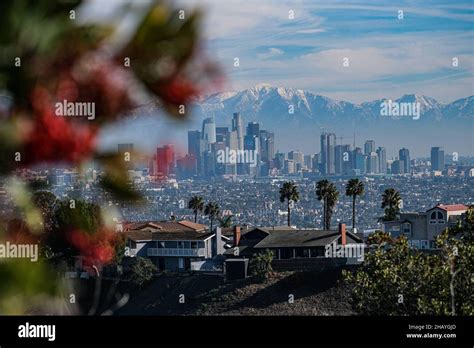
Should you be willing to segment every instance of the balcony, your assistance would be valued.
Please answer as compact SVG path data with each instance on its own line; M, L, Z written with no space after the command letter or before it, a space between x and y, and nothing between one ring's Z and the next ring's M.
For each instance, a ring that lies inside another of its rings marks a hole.
M197 257L204 257L205 255L205 248L195 249L173 248L148 248L147 251L147 255L150 256L175 256L182 257L180 256Z

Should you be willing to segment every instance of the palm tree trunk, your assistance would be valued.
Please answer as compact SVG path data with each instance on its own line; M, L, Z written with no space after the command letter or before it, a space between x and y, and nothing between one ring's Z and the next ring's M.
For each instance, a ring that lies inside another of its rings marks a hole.
M197 211L195 211L195 213L194 222L197 223Z
M327 205L326 198L324 198L323 203L323 230L326 230L326 207Z
M288 199L288 203L287 210L288 211L287 220L288 226L291 226L291 218L290 216L291 212L290 207L290 203Z
M356 197L354 194L353 199L353 211L352 224L352 228L354 232L355 226L355 209Z
M214 231L213 230L213 218L210 218L210 232Z

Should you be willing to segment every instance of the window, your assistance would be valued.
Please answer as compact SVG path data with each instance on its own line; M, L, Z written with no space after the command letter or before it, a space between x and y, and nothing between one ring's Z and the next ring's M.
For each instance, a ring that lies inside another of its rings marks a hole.
M165 248L177 248L177 242L173 241L169 241L165 242Z
M191 242L191 249L197 249L198 247L198 242Z
M132 249L136 249L137 247L136 242L134 241L130 241L130 248Z
M177 248L181 248L180 249L184 248L184 242L180 241L179 241L177 243Z
M402 226L403 233L406 235L410 235L411 237L411 224L407 222L405 223L403 223Z
M161 241L158 241L157 243L157 247L160 248L165 248L165 242Z

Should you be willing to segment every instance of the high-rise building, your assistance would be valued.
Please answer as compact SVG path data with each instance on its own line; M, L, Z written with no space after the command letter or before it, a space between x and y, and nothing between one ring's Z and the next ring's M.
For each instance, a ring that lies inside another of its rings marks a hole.
M265 162L269 162L273 159L275 155L274 144L275 139L274 134L265 130L260 130L260 152L261 160Z
M431 170L436 171L443 171L444 169L445 163L445 159L444 148L440 147L432 147L431 150Z
M387 168L386 149L383 147L378 147L377 152L376 150L377 155L378 167L378 173L385 174L387 173Z
M208 147L210 149L210 145L216 142L216 126L213 118L207 118L203 121L202 132L202 136L205 141L207 141Z
M358 147L356 147L353 152L353 168L357 173L361 174L365 173L366 165L366 156L362 153L362 149Z
M220 142L227 143L229 135L229 128L227 127L216 127L216 142Z
M288 154L288 159L293 161L297 167L297 165L303 166L304 162L304 156L303 152L299 151L290 151Z
M260 130L259 123L255 122L249 122L247 128L247 135L251 135L257 137L260 135Z
M322 133L320 138L321 150L321 169L323 174L335 174L335 145L336 137L334 133Z
M375 141L373 140L367 140L364 145L364 153L365 155L369 155L374 152L375 152Z
M335 173L338 174L342 174L343 172L343 149L344 145L336 145L335 148Z
M167 176L172 173L173 173L174 169L174 147L172 144L168 144L157 148L156 158L157 160L157 172L158 176Z
M232 131L236 131L237 133L237 140L238 150L242 150L244 147L244 136L243 121L241 116L240 113L235 113L233 114L232 125Z
M374 174L378 173L378 157L376 152L371 152L370 154L366 155L366 173L369 174Z
M202 139L201 132L196 130L197 131L188 131L188 153L194 155L197 159L200 155L200 142Z
M399 150L399 160L403 162L403 173L408 173L408 175L411 171L410 157L409 150L405 148L403 148Z
M340 171L344 174L349 174L351 169L351 145L349 144L345 144L341 146L342 166L342 171Z

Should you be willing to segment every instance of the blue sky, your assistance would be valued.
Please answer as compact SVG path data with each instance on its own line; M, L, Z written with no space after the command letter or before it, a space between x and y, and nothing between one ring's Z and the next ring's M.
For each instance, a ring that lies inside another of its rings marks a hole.
M325 1L305 0L299 1L271 0L181 0L176 2L178 7L199 7L204 10L207 53L222 64L228 78L227 90L240 90L264 82L279 86L302 88L337 99L359 102L377 99L384 97L395 98L405 94L417 93L433 97L442 102L448 102L473 94L474 6L472 1ZM459 67L452 67L452 57L458 57ZM239 58L240 65L237 69L233 65L235 56ZM344 57L349 58L349 67L342 66ZM289 10L294 11L294 19L289 19ZM399 10L403 11L403 19L398 19Z

